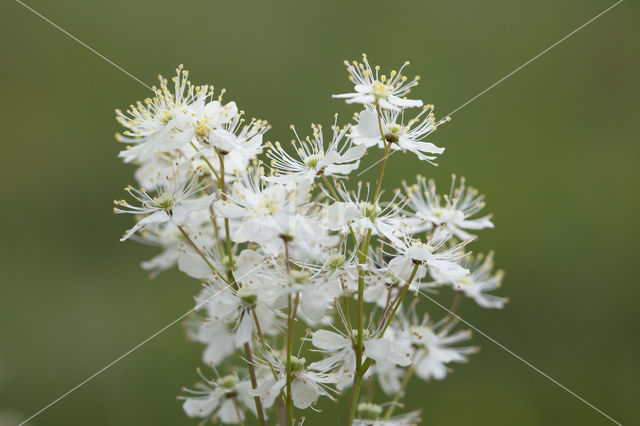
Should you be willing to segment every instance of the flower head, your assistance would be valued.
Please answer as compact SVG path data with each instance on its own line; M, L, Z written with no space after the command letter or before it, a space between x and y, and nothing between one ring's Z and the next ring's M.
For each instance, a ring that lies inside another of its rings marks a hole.
M424 380L433 379L440 380L444 379L449 371L447 364L452 362L463 363L467 361L467 356L478 351L477 347L454 347L453 345L471 338L471 331L460 331L450 334L450 327L440 324L439 331L437 326L429 326L423 323L410 328L412 343L416 348L414 356L414 362L416 375Z
M418 107L422 106L422 101L418 100L411 100L404 98L410 91L410 89L418 84L419 77L409 80L402 73L403 69L410 63L406 61L398 71L392 70L388 77L380 72L380 66L371 67L365 54L363 54L362 64L356 61L351 62L345 61L349 78L354 84L354 88L355 92L336 95L333 96L336 98L345 98L347 103L374 104L378 104L383 108L396 110L400 108L411 107Z
M452 285L456 290L461 291L468 297L472 298L477 304L485 308L503 308L508 299L504 297L500 297L486 292L500 288L504 273L501 269L493 273L494 260L493 262L494 253L490 252L486 257L481 254L474 257L470 256L462 260L461 265L472 272L468 275L458 280Z
M222 377L216 380L207 379L199 370L198 372L204 381L196 384L196 389L183 389L189 395L178 397L183 401L183 408L188 417L210 418L226 424L238 424L243 423L245 419L244 410L256 411L249 393L252 384L247 380L240 381L238 377L234 374Z
M475 188L467 187L465 179L461 177L459 186L456 188L456 176L452 175L451 190L448 195L441 196L437 194L435 182L419 176L416 184L412 186L404 185L408 200L407 206L413 211L416 218L421 223L415 231L430 229L435 226L444 226L455 236L462 239L473 239L473 235L466 230L478 230L486 228L493 228L490 215L477 218L471 217L483 209L485 205L484 198Z
M434 161L438 155L443 153L445 149L423 140L432 133L441 125L448 121L448 118L436 121L433 111L433 105L426 105L416 116L405 122L404 110L382 111L378 122L378 113L370 107L357 114L358 124L354 127L350 136L355 144L369 146L377 145L382 147L387 143L391 144L391 149L413 152L421 160L437 165Z
M120 240L124 241L131 237L135 232L152 224L159 224L171 222L178 226L183 225L191 213L208 208L212 201L212 196L200 196L201 189L198 179L199 170L189 170L183 173L176 168L171 175L160 177L162 184L153 197L145 189L138 189L128 186L124 189L141 205L131 205L126 200L115 201L114 214L129 213L146 216L139 220Z
M358 168L360 159L365 154L366 146L353 146L350 140L344 137L350 127L346 126L341 128L334 122L331 142L325 147L322 125L312 125L313 138L300 139L293 125L291 126L296 138L292 143L298 158L296 158L285 151L277 141L266 154L271 160L271 164L274 175L265 179L276 182L296 182L302 180L312 181L319 176L327 176L342 177L346 176L354 170Z
M190 141L190 136L183 133L182 129L188 127L191 115L191 107L197 101L203 102L213 88L206 86L193 86L188 79L188 72L180 65L176 71L177 76L172 79L174 86L174 91L169 89L167 80L159 76L160 84L159 88L154 87L155 96L144 101L130 106L126 113L116 109L116 118L127 130L121 134L117 134L116 138L121 142L129 144L127 148L118 155L126 162L145 162L158 153L180 149Z

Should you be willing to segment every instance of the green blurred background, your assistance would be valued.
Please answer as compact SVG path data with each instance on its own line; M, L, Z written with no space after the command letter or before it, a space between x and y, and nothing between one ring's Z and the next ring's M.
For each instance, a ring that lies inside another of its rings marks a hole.
M477 309L466 299L460 308L463 317L622 423L639 424L640 353L638 304L639 172L638 118L640 13L638 5L628 0L454 115L451 122L439 130L433 141L447 148L436 169L409 155L391 157L386 180L388 188L419 173L435 177L442 188L448 188L450 173L461 175L487 195L488 209L495 214L496 230L482 232L474 251L496 250L498 266L508 271L501 294L512 298L504 311ZM119 130L113 110L150 95L146 89L12 0L0 5L2 167L0 171L2 240L0 256L0 424L11 425L30 415L189 309L199 283L173 271L150 281L137 263L154 255L154 249L117 241L132 218L113 216L111 203L132 180L133 168L120 163L113 134ZM216 1L28 1L29 5L150 85L159 73L170 76L181 62L191 71L192 81L223 86L249 115L266 118L274 125L268 139L289 141L289 123L305 128L311 122L329 123L335 110L347 121L354 110L329 96L350 89L341 60L358 59L363 50L386 70L411 59L410 72L422 75L422 83L412 94L434 105L442 117L613 3L601 0L361 2L315 1L220 2ZM427 425L491 424L496 425L606 425L605 418L478 334L473 339L483 350L443 382L413 385L409 390L408 408L422 408ZM195 381L201 346L185 342L182 326L175 325L33 420L33 425L190 425L174 396ZM323 424L337 409L325 403L321 417L311 417L306 424ZM424 301L437 318L440 309ZM449 293L439 297L447 305Z

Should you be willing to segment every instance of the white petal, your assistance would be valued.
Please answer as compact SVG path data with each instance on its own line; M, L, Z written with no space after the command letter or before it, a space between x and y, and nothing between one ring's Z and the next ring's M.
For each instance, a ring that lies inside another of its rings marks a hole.
M220 400L218 396L210 396L207 398L187 398L183 404L183 408L186 414L190 417L207 417L218 407Z
M119 241L124 241L131 237L135 232L141 229L150 224L163 223L168 222L170 219L169 215L164 211L157 211L142 219L135 224Z
M235 341L236 347L240 347L246 343L250 340L252 336L253 326L253 320L251 314L245 313L236 331L235 336Z
M178 264L179 270L185 273L193 278L199 279L203 279L209 276L213 273L212 269L209 266L200 255L189 252L187 253L181 253L178 257Z
M420 107L423 105L423 101L419 100L404 99L396 96L392 96L388 98L390 102L395 105L403 108L416 107Z
M312 382L303 378L297 377L291 382L291 390L293 403L296 408L303 409L307 408L318 399L319 393L316 385Z
M370 110L364 110L359 113L358 119L358 123L355 127L356 132L361 136L368 138L379 138L380 136L378 122L377 113Z
M326 330L319 330L314 332L312 338L312 344L316 347L324 350L331 351L338 350L347 346L351 343L344 337L336 333Z
M222 404L217 414L222 423L231 424L238 424L244 421L244 413L238 408L236 406L231 398L227 398Z

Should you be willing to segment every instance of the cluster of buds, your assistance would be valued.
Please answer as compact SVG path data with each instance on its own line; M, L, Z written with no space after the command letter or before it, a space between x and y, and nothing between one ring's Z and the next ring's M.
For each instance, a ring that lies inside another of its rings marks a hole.
M188 416L230 424L243 424L250 415L260 423L292 426L312 416L320 399L335 401L342 395L349 400L346 425L411 425L420 422L420 411L397 413L410 380L442 380L450 373L452 364L465 362L477 348L463 345L472 336L468 330L457 330L456 316L450 311L437 320L427 314L420 294L450 289L456 308L463 296L486 308L502 308L507 299L488 293L501 285L502 272L493 270L493 254L472 256L467 248L478 230L494 227L490 215L479 216L485 202L477 191L454 177L449 193L439 196L434 182L419 176L386 198L383 188L384 169L393 151L409 152L431 165L445 149L424 140L449 119L435 120L434 107L406 97L419 80L403 76L404 66L386 76L364 58L362 62L345 63L355 92L333 96L362 106L352 123L340 124L334 115L328 133L321 124L311 125L311 136L301 137L293 126L292 149L262 139L271 126L263 119L245 119L245 113L208 85L193 86L181 65L171 85L162 77L153 97L116 113L118 121L127 129L116 137L127 146L119 156L136 166L137 188L126 187L132 201L116 200L115 213L134 213L137 223L122 236L158 247L161 252L141 266L153 274L175 267L203 284L187 327L188 337L204 346L202 361L210 373L198 372L202 380L179 397ZM377 180L350 184L347 178L360 168L361 159L379 147ZM371 392L360 392L363 385L370 386Z

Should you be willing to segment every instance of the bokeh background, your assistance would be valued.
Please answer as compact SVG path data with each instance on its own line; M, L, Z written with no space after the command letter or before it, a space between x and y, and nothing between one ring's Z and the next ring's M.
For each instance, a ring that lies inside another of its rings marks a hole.
M496 249L498 266L508 271L501 294L512 298L504 311L476 309L467 299L460 308L462 316L623 424L639 424L640 367L638 254L640 191L638 124L640 14L638 5L628 0L457 113L432 140L448 149L436 169L409 155L391 157L385 186L393 187L419 173L433 177L447 189L451 172L461 175L487 195L488 209L495 214L496 230L483 232L474 250ZM118 161L113 110L149 96L147 89L12 0L0 4L0 127L2 131L0 195L0 425L18 423L189 309L199 283L173 271L150 281L137 263L154 255L153 249L117 240L132 218L112 215L112 200L123 196L122 188L132 181L132 168ZM60 1L30 0L26 3L150 85L159 73L170 76L178 64L185 63L195 83L215 83L251 115L266 118L274 125L268 139L288 141L291 122L304 129L311 122L329 123L335 110L347 121L354 110L329 96L349 89L342 61L367 52L372 61L390 69L410 58L410 71L422 75L422 83L412 94L434 104L442 117L613 3L605 0L537 1L282 1L243 2L197 1ZM422 408L428 425L565 425L606 425L608 420L484 338L476 334L474 340L483 350L444 381L425 385L417 382L409 389L408 408ZM190 425L174 396L195 381L201 346L186 343L181 325L175 325L34 419L32 425ZM323 403L324 412L306 424L341 423L344 411ZM424 302L436 317L442 314L437 306ZM443 293L440 300L448 305L451 296Z

